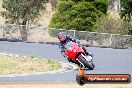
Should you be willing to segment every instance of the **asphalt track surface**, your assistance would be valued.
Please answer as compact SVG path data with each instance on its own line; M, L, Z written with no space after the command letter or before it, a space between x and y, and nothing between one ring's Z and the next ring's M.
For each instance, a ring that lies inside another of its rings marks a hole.
M121 49L103 48L91 47L87 47L87 50L93 53L94 55L94 62L96 66L94 70L89 70L88 69L87 74L128 74L132 75L132 50L125 49ZM57 45L43 44L34 43L30 43L14 42L0 41L0 53L7 53L20 55L35 56L50 58L53 58L59 61L66 62L68 62L61 54L59 49ZM75 81L77 72L75 70L73 71L72 71L64 73L46 74L35 74L23 76L17 76L9 77L11 76L3 77L1 75L0 79L0 82L47 82L45 81L50 82L68 82L72 81L71 82Z

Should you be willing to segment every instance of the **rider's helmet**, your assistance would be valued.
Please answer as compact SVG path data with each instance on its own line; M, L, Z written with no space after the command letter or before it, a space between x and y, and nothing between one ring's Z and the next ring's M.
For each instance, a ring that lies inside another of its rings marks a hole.
M57 35L60 42L62 42L66 40L66 34L63 32L59 32L61 33L57 33L59 34Z

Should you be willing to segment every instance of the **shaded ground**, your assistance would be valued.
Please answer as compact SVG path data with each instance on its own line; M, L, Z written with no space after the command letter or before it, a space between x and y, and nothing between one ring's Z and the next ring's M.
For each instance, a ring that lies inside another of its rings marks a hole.
M53 83L55 84L46 83L40 84L42 83L38 84L0 84L0 88L132 88L132 84L86 84L83 86L81 86L75 83Z

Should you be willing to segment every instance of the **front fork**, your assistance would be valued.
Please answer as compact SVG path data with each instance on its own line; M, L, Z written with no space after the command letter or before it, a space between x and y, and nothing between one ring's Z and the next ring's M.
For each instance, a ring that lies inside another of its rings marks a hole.
M90 56L86 56L82 54L81 54L84 58L86 61L92 62L92 57Z
M87 61L91 63L92 61L92 57L91 56L87 57L81 53L81 56ZM77 58L76 60L80 63L82 67L80 68L85 68L85 65Z
M81 68L85 68L85 66L77 57L77 60L81 65L80 69ZM81 57L82 55L84 59L85 57L81 52Z
M85 67L83 63L78 59L76 59L81 65L82 67L80 68L84 67L83 68Z

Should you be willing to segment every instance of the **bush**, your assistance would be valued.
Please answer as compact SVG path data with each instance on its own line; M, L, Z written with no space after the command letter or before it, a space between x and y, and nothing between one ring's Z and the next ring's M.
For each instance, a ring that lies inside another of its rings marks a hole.
M101 18L96 22L96 25L94 25L93 30L97 32L101 32L102 34L102 32L116 34L124 34L122 35L126 34L124 35L131 34L132 34L131 32L132 28L132 24L122 20L118 18L116 19L110 16L105 16Z

